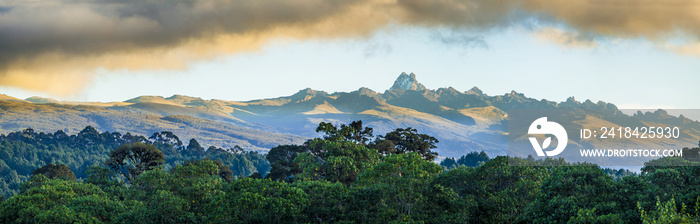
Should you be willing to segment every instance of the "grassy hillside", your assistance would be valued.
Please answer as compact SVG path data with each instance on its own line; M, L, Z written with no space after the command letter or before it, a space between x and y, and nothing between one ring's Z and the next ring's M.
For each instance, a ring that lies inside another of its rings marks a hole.
M0 101L0 133L6 133L31 128L38 132L54 132L59 129L67 133L76 133L86 126L92 126L101 131L105 131L137 134L147 136L155 132L170 131L184 139L197 137L202 145L229 148L237 145L249 150L265 151L274 146L282 144L302 143L304 138L292 135L266 132L233 125L227 122L218 122L206 119L192 117L187 115L163 116L154 112L125 109L118 107L104 107L80 105L56 104L39 104L9 101ZM196 116L202 114L191 114Z

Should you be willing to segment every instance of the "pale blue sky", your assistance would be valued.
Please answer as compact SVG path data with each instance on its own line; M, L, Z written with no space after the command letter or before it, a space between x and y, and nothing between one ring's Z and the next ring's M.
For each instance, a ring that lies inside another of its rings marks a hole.
M488 95L499 95L515 90L533 98L563 101L571 95L580 101L587 99L611 102L622 108L677 108L696 109L700 107L697 97L700 92L700 57L680 54L663 49L659 45L643 39L598 39L595 47L575 47L559 45L551 41L539 39L528 29L513 27L497 30L454 33L446 29L411 27L394 27L378 31L368 39L344 39L276 42L266 45L261 51L228 55L214 61L202 61L191 64L188 69L175 71L108 71L101 68L94 80L84 89L73 96L61 97L7 87L0 88L3 93L20 98L36 95L74 101L122 101L141 95L154 95L167 96L178 94L200 97L205 99L246 100L287 96L308 87L329 92L350 91L365 87L382 92L390 87L401 72L414 72L420 82L430 89L451 86L463 92L476 85ZM448 43L460 37L473 40L467 44Z

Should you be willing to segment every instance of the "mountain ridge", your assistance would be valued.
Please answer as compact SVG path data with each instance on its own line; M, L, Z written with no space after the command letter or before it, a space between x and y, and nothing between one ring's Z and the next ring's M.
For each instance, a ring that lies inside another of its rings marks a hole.
M391 87L382 93L365 87L349 92L336 92L332 93L306 88L288 96L245 101L230 101L215 99L206 100L198 97L175 95L169 97L155 96L141 96L121 102L99 104L87 102L86 106L127 113L134 113L159 119L175 116L183 115L202 120L207 126L228 125L227 128L239 127L271 133L311 138L320 136L314 131L318 122L348 123L354 120L362 120L366 126L374 128L376 134L383 134L397 128L413 127L424 133L434 136L440 140L437 151L442 155L451 156L459 156L469 152L483 150L492 155L503 155L507 147L506 140L508 111L514 109L570 109L579 110L613 123L624 124L641 124L641 122L673 122L689 126L696 125L700 127L700 123L686 118L679 120L645 114L630 116L624 114L614 104L601 101L595 103L589 100L581 102L572 97L562 102L534 99L514 90L504 94L491 96L484 93L476 86L463 92L452 87L429 89L417 81L415 73L401 73ZM227 141L243 142L241 139L227 138L216 133L212 130L224 131L220 128L211 128L202 126L201 129L210 129L210 132L190 130L210 139L212 143L223 144ZM2 128L5 123L18 123L0 118L0 130L15 130ZM270 145L247 144L261 151ZM150 130L162 124L151 122ZM58 108L61 104L50 104Z

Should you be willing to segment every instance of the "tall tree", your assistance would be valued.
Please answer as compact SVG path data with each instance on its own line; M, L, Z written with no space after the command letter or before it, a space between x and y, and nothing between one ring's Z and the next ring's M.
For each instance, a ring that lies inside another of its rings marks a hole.
M424 210L421 206L426 204L428 199L424 193L430 181L442 172L442 168L437 164L425 160L417 153L408 153L404 154L391 155L384 157L382 162L362 172L357 182L359 186L376 189L380 192L384 200L380 209L380 214L386 214L386 219L380 219L380 222L388 223L392 219L399 221L410 221L416 218L416 216Z
M466 155L463 156L457 160L457 163L463 165L470 167L476 167L484 163L489 160L489 158L487 154L483 151L479 152L481 153L475 152L471 152Z
M60 164L56 165L56 164L51 163L43 167L37 169L32 172L33 175L40 174L42 174L50 179L58 178L63 179L69 180L76 181L76 177L74 173L64 164Z
M457 167L458 164L454 158L448 157L446 158L439 164L445 168L449 169Z
M363 124L361 120L356 121L352 121L349 125L343 124L339 126L335 126L331 123L321 122L317 128L315 132L321 132L325 133L324 138L325 140L338 141L344 140L347 141L352 141L359 144L365 145L374 137L372 128L366 127L363 128Z
M174 145L172 146L179 147L183 145L178 136L169 131L163 131L159 133L157 132L153 133L149 138L149 140L153 141L154 143L167 144Z
M306 152L300 154L292 161L301 169L297 179L310 180L318 180L322 179L333 182L339 181L344 184L348 185L354 182L362 171L368 169L380 161L381 155L375 150L350 141L338 141L340 142L318 139L314 139L307 142L310 148L320 149L318 154L314 154Z
M381 134L369 147L377 149L381 153L385 155L394 154L402 154L412 152L417 152L423 159L431 161L436 158L438 154L430 150L437 148L436 144L440 141L435 138L426 134L419 134L416 129L409 127L407 128L399 128L382 136Z
M110 152L110 158L106 161L106 165L116 172L120 173L130 182L136 177L145 171L150 170L164 163L164 154L153 145L140 143L121 145L120 147Z
M200 145L196 139L192 138L189 142L188 147L187 145L187 150L192 153L200 153L204 152L204 148Z
M306 151L303 146L295 145L280 145L272 148L266 156L267 160L270 162L271 170L267 177L276 180L280 180L289 182L293 181L293 176L301 172L300 168L293 162L299 153Z

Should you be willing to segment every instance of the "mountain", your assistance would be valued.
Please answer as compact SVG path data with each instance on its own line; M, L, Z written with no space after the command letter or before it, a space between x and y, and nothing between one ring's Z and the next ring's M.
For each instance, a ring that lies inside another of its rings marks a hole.
M34 103L42 104L51 103L60 103L59 101L54 99L48 98L46 98L34 96L26 99L24 100Z
M298 144L304 141L305 137L289 134L275 133L233 125L229 123L194 117L186 115L172 115L166 116L158 115L154 112L146 113L138 109L93 106L85 105L53 104L41 104L25 102L5 101L0 101L0 132L4 133L31 128L38 132L54 132L60 129L69 134L75 134L89 125L101 131L119 132L123 134L128 132L149 137L152 133L166 130L171 131L184 140L195 138L204 146L215 146L229 148L238 145L249 150L266 151L270 148L282 144ZM175 107L186 112L188 108ZM142 104L131 104L136 108ZM151 107L147 110L156 110Z
M5 101L22 102L28 102L25 100L23 100L12 97L4 94L0 94L0 101Z
M414 73L410 73L410 75L405 73L402 73L395 81L393 85L390 89L390 90L394 90L399 89L404 90L423 91L427 90L422 84L418 83L416 79L416 75Z
M262 151L279 144L299 144L305 139L319 136L315 129L319 122L345 123L361 119L366 126L375 128L375 134L380 135L398 128L412 127L423 133L436 137L440 142L437 150L441 156L460 156L472 151L485 151L491 155L501 155L506 154L508 111L514 109L570 109L578 111L585 116L571 116L572 122L584 123L588 122L624 125L639 125L647 123L658 123L684 125L689 130L700 130L700 123L684 117L676 117L661 113L625 115L613 104L600 101L596 103L589 100L580 102L572 97L563 102L534 99L515 91L501 95L489 96L476 87L466 91L460 91L452 87L429 89L419 82L415 74L401 73L391 87L382 93L364 87L354 91L329 93L308 88L288 96L248 101L207 100L195 97L176 95L170 97L154 96L141 96L121 102L101 103L54 102L50 100L31 98L26 101L12 98L0 103L0 131L9 132L31 127L38 131L51 131L67 128L71 131L79 130L88 124L104 131L128 131L145 135L157 131L168 130L185 137L196 136L206 145L225 146L239 145ZM687 138L686 142L697 142L697 139ZM41 104L49 101L55 104Z

